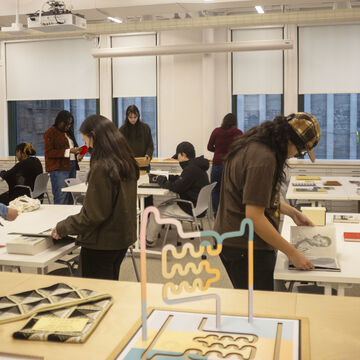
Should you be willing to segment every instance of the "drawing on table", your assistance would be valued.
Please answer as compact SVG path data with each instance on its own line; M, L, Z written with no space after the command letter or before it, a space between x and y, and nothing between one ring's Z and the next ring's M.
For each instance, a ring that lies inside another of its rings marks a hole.
M337 260L336 245L336 235L334 226L291 226L290 241L293 245L297 249L310 259L315 266L315 270L341 271ZM289 268L294 268L292 264L289 264Z

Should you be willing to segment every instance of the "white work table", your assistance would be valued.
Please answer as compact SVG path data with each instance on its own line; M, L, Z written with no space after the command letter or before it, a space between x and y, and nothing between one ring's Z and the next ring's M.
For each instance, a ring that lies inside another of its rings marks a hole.
M344 289L353 285L351 284L360 284L360 269L359 265L360 253L360 242L345 242L343 238L344 231L351 232L360 232L360 224L342 223L334 223L336 230L336 242L338 257L337 255L341 270L340 272L320 271L288 270L288 257L278 250L274 276L274 280L295 281L315 282L320 286L324 286L326 295L331 295L331 288L338 289L338 295L344 295ZM285 215L281 234L286 240L290 240L290 226L296 226L290 217ZM327 224L332 223L334 213L327 213L326 218Z
M138 187L137 190L137 194L139 201L139 207L142 212L144 209L144 199L149 196L153 195L154 196L166 196L171 193L168 189L158 188L142 188L138 186L144 183L148 183L149 181L148 175L141 175L137 183ZM71 192L86 193L87 189L87 184L85 183L81 183L71 186L62 188L63 193L64 192Z
M45 274L49 265L72 251L78 247L75 243L65 244L56 244L52 247L38 254L34 255L8 254L5 245L8 240L18 237L20 235L9 235L10 232L21 232L38 233L50 229L55 226L57 222L62 220L71 215L78 213L82 207L78 205L42 205L39 209L31 212L19 214L16 220L12 222L1 220L4 226L0 226L0 253L0 271L5 266L20 267L32 267L37 269L37 273Z
M328 200L342 200L353 201L360 200L360 196L357 192L357 187L355 184L351 184L350 181L360 181L360 177L320 177L320 180L308 180L316 184L314 186L325 187L329 186L323 184L327 181L338 181L342 186L335 186L329 185L333 189L331 189L324 192L295 192L293 188L312 188L313 186L293 186L293 183L306 182L303 180L297 180L295 176L291 176L289 184L286 195L286 199L291 200L310 200L313 206L317 202L322 202Z

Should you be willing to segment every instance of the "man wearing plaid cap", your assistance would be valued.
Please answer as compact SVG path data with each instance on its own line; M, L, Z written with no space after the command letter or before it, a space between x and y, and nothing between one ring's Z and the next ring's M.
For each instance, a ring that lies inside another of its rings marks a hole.
M311 261L279 234L278 230L280 217L280 213L290 216L296 225L313 226L312 222L304 215L296 209L281 201L279 193L280 187L285 180L284 168L288 158L299 156L307 152L311 160L315 162L314 147L319 143L321 134L319 124L315 116L304 112L300 112L286 116L278 116L272 121L266 121L251 129L234 141L225 160L220 195L220 202L214 229L221 234L226 232L239 231L241 221L245 218L250 218L254 225L254 289L261 290L273 290L273 275L276 258L276 249L286 254L292 264L299 269L308 270L314 267ZM234 288L247 288L247 242L248 233L243 236L225 240L220 256Z

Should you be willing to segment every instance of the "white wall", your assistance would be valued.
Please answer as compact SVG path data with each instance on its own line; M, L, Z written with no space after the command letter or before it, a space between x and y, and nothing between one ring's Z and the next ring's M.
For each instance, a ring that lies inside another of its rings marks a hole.
M185 55L163 56L159 58L159 77L158 98L159 104L158 125L159 147L159 157L168 157L174 154L176 145L182 141L189 141L194 144L198 155L204 154L211 156L206 150L207 144L210 134L214 127L219 126L224 115L231 110L230 86L228 72L228 54L204 54L202 55ZM170 31L159 33L159 45L200 44L204 42L227 42L227 31L223 29L217 30L208 29L204 30Z

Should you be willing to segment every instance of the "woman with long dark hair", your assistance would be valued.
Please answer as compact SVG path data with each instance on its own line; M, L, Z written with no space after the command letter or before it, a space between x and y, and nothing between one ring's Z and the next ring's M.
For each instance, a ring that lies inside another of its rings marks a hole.
M22 185L29 186L33 191L36 177L43 172L43 168L41 162L36 156L36 151L31 143L21 143L16 146L15 151L17 162L10 170L6 171L4 170L0 172L0 176L7 182L9 189L8 191L0 195L0 203L7 205L11 201L24 194L29 195L28 191L22 187L18 187L15 185Z
M81 150L77 145L75 138L71 129L73 126L73 117L71 113L65 110L61 110L57 115L54 125L47 130L44 135L44 145L45 165L46 171L50 173L50 178L52 187L52 191L54 199L54 204L72 204L72 198L70 193L66 193L61 191L62 188L66 187L65 178L76 178L76 170L79 169L77 161L77 157Z
M313 268L313 264L278 233L280 213L290 216L297 225L313 225L307 217L294 208L280 201L279 190L285 179L284 169L287 159L307 152L312 161L316 161L313 150L320 140L320 129L317 119L311 114L301 112L287 116L278 116L272 121L267 121L251 129L234 141L225 160L224 165L219 208L214 229L220 233L239 230L241 221L245 218L252 219L254 226L254 288L260 290L273 290L273 274L276 257L276 250L280 250L288 256L289 260L296 268L305 270ZM247 232L243 237L229 239L224 242L221 258L234 288L247 288L247 242L248 236Z
M139 109L134 105L130 105L126 110L126 114L125 119L123 124L119 129L126 139L131 148L133 152L135 157L145 157L149 166L154 150L154 146L150 127L145 123L141 121Z
M91 115L80 125L80 133L91 154L90 167L87 180L88 186L83 206L79 214L71 216L57 224L52 231L52 236L56 239L69 235L78 235L77 242L81 247L81 253L82 277L118 280L121 263L129 246L136 242L136 235L137 181L139 174L138 166L126 141L122 135L110 120L100 115Z
M218 182L212 192L212 202L214 217L216 217L219 202L220 194L221 180L223 168L223 161L228 151L230 146L236 137L242 135L242 131L237 128L237 119L235 115L231 113L227 113L223 118L221 126L213 130L208 143L207 150L215 153L214 154L211 171L211 183Z

